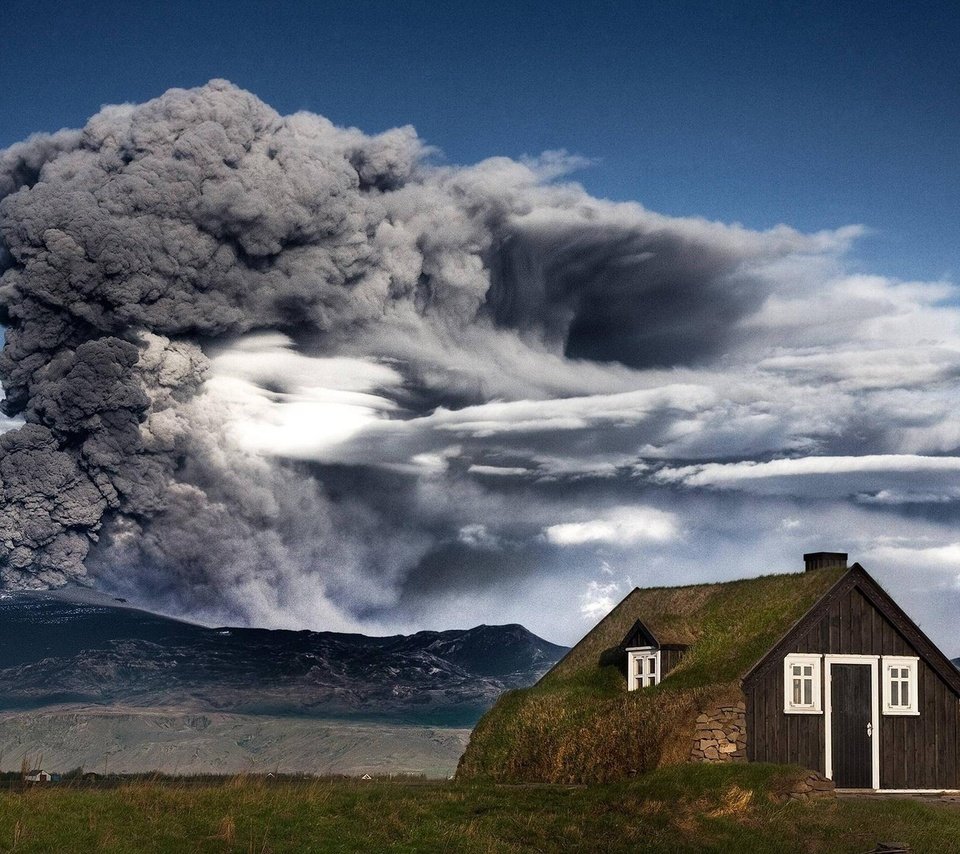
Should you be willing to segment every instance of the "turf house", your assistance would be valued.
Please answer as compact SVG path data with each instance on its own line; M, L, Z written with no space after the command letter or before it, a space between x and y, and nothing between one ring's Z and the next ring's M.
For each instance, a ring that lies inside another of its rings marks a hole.
M613 780L670 763L755 761L798 765L820 773L840 788L897 791L954 790L959 788L960 673L859 563L848 568L846 554L819 552L805 555L805 571L710 584L634 589L531 689L507 693L479 723L458 769L460 777L567 782Z

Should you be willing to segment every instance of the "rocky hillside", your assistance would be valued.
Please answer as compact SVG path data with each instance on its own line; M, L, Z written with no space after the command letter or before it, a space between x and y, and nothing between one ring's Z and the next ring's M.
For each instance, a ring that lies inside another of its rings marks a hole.
M380 637L322 632L200 627L139 610L83 592L0 594L0 712L27 711L57 706L158 708L192 711L464 727L473 725L504 690L533 684L567 649L542 640L519 625L481 626L470 629Z

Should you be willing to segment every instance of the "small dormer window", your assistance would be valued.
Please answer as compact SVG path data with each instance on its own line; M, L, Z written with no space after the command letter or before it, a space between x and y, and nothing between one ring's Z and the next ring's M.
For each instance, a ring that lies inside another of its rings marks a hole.
M647 646L646 648L628 649L628 690L635 690L656 685L660 680L660 651Z
M784 712L790 714L822 714L822 701L821 656L810 654L790 654L784 659Z

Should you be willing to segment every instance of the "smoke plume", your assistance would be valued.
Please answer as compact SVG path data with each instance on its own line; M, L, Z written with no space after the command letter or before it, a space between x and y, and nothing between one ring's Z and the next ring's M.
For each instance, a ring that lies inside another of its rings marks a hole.
M343 627L371 607L391 601L411 570L457 520L438 509L456 493L466 506L475 494L465 482L439 499L431 473L447 468L459 452L441 416L467 404L632 391L634 370L698 366L725 353L735 324L757 310L767 295L759 271L785 257L829 251L851 235L803 235L782 227L766 233L653 214L638 205L607 203L556 177L577 162L556 154L522 163L499 157L470 167L443 166L409 126L370 136L304 112L286 117L224 80L195 89L173 90L146 104L104 107L82 130L32 138L0 154L0 298L7 339L0 360L6 411L24 424L0 437L0 580L7 589L99 582L192 616L289 622ZM262 406L266 424L279 411L312 413L298 448L241 435L237 413ZM448 448L398 426L426 423ZM375 445L383 456L375 471L362 453ZM350 453L334 454L345 436L358 438Z

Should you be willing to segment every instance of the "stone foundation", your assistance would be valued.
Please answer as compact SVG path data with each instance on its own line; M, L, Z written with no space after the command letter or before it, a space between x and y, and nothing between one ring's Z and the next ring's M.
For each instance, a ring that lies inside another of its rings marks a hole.
M818 772L810 771L806 776L798 780L787 790L781 793L778 800L797 800L804 801L816 799L835 797L835 784Z
M746 706L741 702L731 706L717 707L699 715L696 722L696 731L690 755L690 762L745 762L747 741L746 720Z

